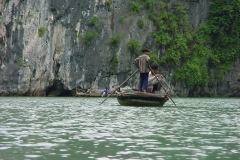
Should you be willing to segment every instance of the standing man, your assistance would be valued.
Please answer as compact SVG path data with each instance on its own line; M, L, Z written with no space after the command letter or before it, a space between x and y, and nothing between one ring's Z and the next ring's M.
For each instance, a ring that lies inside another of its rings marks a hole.
M146 92L147 90L148 83L149 69L148 67L150 63L150 57L148 56L149 52L149 50L144 48L145 49L142 49L143 54L134 60L134 63L137 68L138 66L139 73L140 71L140 76L139 91L142 92Z

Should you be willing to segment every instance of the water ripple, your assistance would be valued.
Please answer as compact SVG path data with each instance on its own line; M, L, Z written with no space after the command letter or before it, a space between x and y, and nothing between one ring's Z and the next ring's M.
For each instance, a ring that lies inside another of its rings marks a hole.
M99 106L103 98L39 98L11 97L9 98L0 98L0 154L2 159L56 159L60 158L77 159L96 159L100 160L115 159L207 159L227 159L231 160L238 159L240 152L240 112L239 99L224 99L190 98L176 99L177 108L171 102L167 102L163 108L128 107L123 107L118 104L115 98L109 98L103 105Z

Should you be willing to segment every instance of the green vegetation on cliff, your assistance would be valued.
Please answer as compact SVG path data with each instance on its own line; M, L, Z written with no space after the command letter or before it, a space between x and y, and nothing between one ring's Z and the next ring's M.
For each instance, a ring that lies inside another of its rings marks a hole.
M40 27L38 30L39 37L42 37L47 30L48 29L44 27Z
M240 1L238 0L227 1L225 0L212 0L214 1L210 4L212 5L209 16L206 26L207 26L206 31L210 37L208 42L211 46L212 55L214 55L209 59L210 65L210 67L214 67L219 71L217 72L223 73L229 69L233 61L235 61L240 50L240 27L239 29L240 23Z
M139 0L130 2L130 13L140 12L142 10L149 10L149 17L153 22L155 26L155 29L152 34L155 40L156 47L160 49L164 48L165 50L164 54L161 58L161 64L167 68L175 70L174 77L185 85L194 87L207 84L211 79L217 80L223 78L224 73L229 70L232 63L237 58L236 56L240 49L240 28L238 27L240 24L240 1L236 0L229 1L223 0L212 0L210 12L207 22L204 25L200 26L196 29L191 26L186 17L186 13L184 5L181 3L169 4L155 0ZM216 73L215 75L210 75L209 69L215 69Z
M132 40L131 38L127 45L128 48L132 53L137 54L138 48L141 46L139 41L136 39L132 38Z

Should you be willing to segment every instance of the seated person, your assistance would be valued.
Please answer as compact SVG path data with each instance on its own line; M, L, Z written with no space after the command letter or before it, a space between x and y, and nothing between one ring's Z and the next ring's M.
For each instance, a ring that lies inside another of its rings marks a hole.
M156 73L158 70L158 66L157 64L153 64L151 67L152 71L149 72L148 84L148 88L147 91L151 93L155 93L156 91L159 87L159 82L154 75L154 74L158 77L159 81L161 77L162 78L164 77L160 74L156 74ZM161 89L161 85L160 87L159 91ZM153 71L154 73L151 72Z
M108 88L107 87L103 90L102 97L107 96L107 95L109 92Z
M91 88L92 87L88 88L87 92L86 93L86 94L90 94L91 92Z

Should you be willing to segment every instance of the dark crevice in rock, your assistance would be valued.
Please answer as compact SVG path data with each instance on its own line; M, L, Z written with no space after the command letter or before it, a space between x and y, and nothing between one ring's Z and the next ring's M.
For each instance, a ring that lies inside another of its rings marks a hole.
M3 46L4 42L4 37L0 37L0 44L2 44Z
M63 83L59 80L55 80L52 87L49 87L46 91L46 96L51 97L62 96L64 97L73 96L70 90L65 90L63 87Z
M114 28L114 13L111 14L111 20L110 18L111 22L110 20L111 24L110 22L110 27L113 32Z
M55 68L55 76L57 77L59 72L60 66L61 66L58 62Z
M36 76L36 69L34 69L32 74L34 79Z
M6 36L9 38L10 37L12 32L11 28L13 24L13 22L9 22L9 23L5 25L6 31Z

